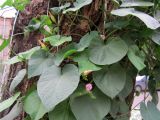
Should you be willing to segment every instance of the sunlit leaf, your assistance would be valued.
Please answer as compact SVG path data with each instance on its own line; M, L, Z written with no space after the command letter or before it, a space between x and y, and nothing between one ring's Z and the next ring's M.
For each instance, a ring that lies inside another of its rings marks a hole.
M49 42L52 46L57 47L60 45L64 44L63 43L72 41L72 40L71 36L65 36L57 35L53 35L55 36L51 36L44 39L44 42Z
M154 6L154 3L146 1L134 0L135 1L130 1L122 2L121 6L119 7L129 7L142 6Z
M122 9L113 10L112 9L111 14L123 17L128 15L132 15L137 17L145 23L148 28L152 29L156 29L160 27L160 23L154 18L145 13L138 11L137 11L133 8L120 8Z
M16 56L15 56L7 61L6 64L15 64L15 63L24 61L30 59L31 55L35 52L41 48L38 46L39 47L35 47L25 52L22 52L20 53Z
M17 99L20 95L20 92L17 93L13 96L4 101L0 103L0 112L1 112L11 106Z

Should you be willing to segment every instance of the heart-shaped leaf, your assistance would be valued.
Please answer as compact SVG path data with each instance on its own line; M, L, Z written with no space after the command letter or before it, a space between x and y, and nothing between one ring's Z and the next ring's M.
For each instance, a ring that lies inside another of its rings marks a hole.
M105 68L105 69L93 73L93 79L97 87L104 93L110 97L113 98L121 92L125 85L126 77L126 73L124 69L118 64L117 64L110 66Z
M25 112L29 114L32 119L33 120L38 120L44 116L44 115L47 111L43 104L42 103L37 93L37 91L34 91L32 92L25 98L24 103L24 108Z
M93 0L75 0L77 1L73 3L73 6L75 7L69 8L63 11L64 15L66 12L75 11L76 11L85 6L90 4L92 1Z
M88 58L88 54L87 51L86 51L79 53L75 54L75 56L73 58L74 61L79 63L78 64L80 74L84 72L85 71L96 71L101 69L101 68L97 66L91 62L90 62Z
M100 65L107 65L115 63L119 61L127 54L128 48L128 47L125 42L118 37L113 37L108 39L106 44L104 44L104 42L100 39L96 39L92 40L91 44L89 48L89 59L94 63Z
M10 84L10 89L9 89L12 93L14 90L17 86L24 78L26 74L26 69L23 69L19 71L17 75L12 81L11 86Z
M53 36L51 36L44 39L45 42L50 42L51 45L55 47L59 47L57 46L61 45L66 42L72 41L72 40L71 36L67 37L68 36L55 35Z
M41 76L38 82L37 89L38 89L38 93L43 103L49 111L53 110L54 107L61 102L71 95L77 87L80 79L78 70L76 66L69 64L70 65L65 65L63 69L62 69L56 66L52 66L45 71Z
M73 114L71 110L69 105L69 101L67 100L64 101L56 106L54 110L51 112L49 112L49 120L76 120L76 119Z
M131 62L137 69L139 71L143 70L146 66L144 63L145 58L145 54L141 51L139 50L138 46L134 45L130 46L129 50L127 56L128 54L128 57Z
M77 94L81 94L82 91L77 90L77 92L75 92L76 95L73 94L72 98L71 96L70 106L71 104L71 109L73 112L77 120L102 120L107 114L110 110L111 103L109 98L102 93L101 91L96 88L95 87L92 93L90 93L79 96L78 97Z
M123 9L112 10L111 14L119 16L120 16L124 17L122 16L132 15L137 17L145 23L148 28L152 29L156 29L160 27L160 23L154 18L145 13L138 11L137 11L133 8L121 8Z
M54 64L54 57L52 55L45 51L41 49L41 50L35 52L31 57L31 58L28 63L28 78L29 78L40 75L41 74L46 70L49 69L47 68Z

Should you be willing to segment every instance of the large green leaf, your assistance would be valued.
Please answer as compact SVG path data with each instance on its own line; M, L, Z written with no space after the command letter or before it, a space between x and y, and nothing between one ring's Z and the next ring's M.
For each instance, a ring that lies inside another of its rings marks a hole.
M87 51L83 51L85 52L76 53L73 58L74 61L79 63L78 64L80 74L84 72L85 71L96 71L102 69L98 66L97 66L91 62L90 62L88 58L88 54Z
M18 102L13 106L13 107L9 113L7 115L0 119L1 120L14 120L22 111L22 104Z
M146 25L148 28L152 29L156 29L160 27L160 23L155 19L147 14L139 11L137 11L133 8L123 8L121 9L113 10L112 9L111 14L119 16L120 16L124 17L122 16L132 15L137 17L143 21Z
M119 7L129 7L142 6L154 6L154 3L146 1L134 0L135 1L130 1L122 2L121 6Z
M100 39L96 39L92 40L91 44L89 48L89 59L94 63L100 65L107 65L115 63L119 61L127 54L128 48L128 47L125 42L118 37L113 37L108 39L106 44L104 44L104 42Z
M151 35L151 39L157 44L160 45L160 32L156 31Z
M51 36L44 39L45 42L50 42L51 45L55 47L59 47L57 46L61 45L66 42L72 41L72 40L71 36L66 37L68 36L55 35L53 36Z
M12 80L12 81L9 89L12 93L14 90L17 86L24 78L26 74L26 69L23 69L19 71L16 77Z
M60 68L56 66L52 66L45 71L41 76L38 82L37 89L38 89L38 93L43 103L50 112L57 104L58 104L64 100L72 94L77 87L80 79L78 70L76 66L69 64L70 65L65 65L63 69Z
M75 7L69 8L63 11L64 15L66 12L75 11L76 11L85 6L90 4L92 1L93 0L75 0L77 1L73 3L73 6Z
M54 110L51 112L49 112L49 120L76 120L76 119L73 114L70 108L69 102L70 101L66 100L56 106Z
M157 108L155 104L149 101L147 104L147 107L143 101L140 105L140 111L142 116L144 120L160 120L160 112Z
M94 72L93 75L93 79L97 87L104 93L110 97L113 98L121 92L125 85L126 77L126 73L124 69L118 64L114 64L114 65L107 67L104 69L97 72Z
M55 59L54 60L56 65L59 66L64 59L65 59L74 53L78 52L77 51L77 49L74 44L69 44L69 45L62 49L58 51L55 55Z
M0 103L0 112L1 112L9 107L16 101L20 94L20 92L17 93L13 96L4 101Z
M139 71L143 70L146 66L144 63L145 57L144 53L143 52L139 50L138 46L134 45L130 46L129 50L127 56L128 54L128 57L131 62L137 69Z
M6 63L8 64L12 64L26 60L30 59L30 58L32 54L40 49L39 45L38 47L35 47L27 51L20 53L16 56L15 56L7 61Z
M46 112L47 114L47 111L43 104L42 103L37 93L37 91L34 91L32 92L25 98L24 103L24 108L25 112L29 114L32 119L33 120L38 120L43 117Z
M78 50L76 51L82 51L86 48L89 47L90 44L93 39L94 38L99 36L97 31L90 31L92 32L88 33L81 38L79 43L77 45Z
M49 53L41 49L42 50L37 51L33 54L29 60L28 65L28 78L29 78L40 75L41 74L46 70L49 69L47 68L54 64L54 56L53 56Z
M110 99L106 96L99 90L97 88L93 88L95 89L90 93L79 96L73 94L73 96L70 102L71 108L71 109L73 112L77 120L101 120L107 115L110 110L111 102L110 104ZM76 90L79 92L74 94L81 94L82 91ZM90 95L91 94L93 95Z

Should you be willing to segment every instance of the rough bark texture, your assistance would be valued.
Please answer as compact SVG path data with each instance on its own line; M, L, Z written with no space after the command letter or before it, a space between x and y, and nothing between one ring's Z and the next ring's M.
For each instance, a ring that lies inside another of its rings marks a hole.
M100 8L103 3L104 5L104 0L93 0L92 4L85 7L80 11L80 15L76 15L69 16L63 15L61 20L60 27L60 32L61 34L70 35L72 36L74 41L79 42L79 39L86 33L91 30L98 30L102 35L104 32L104 21L105 17L104 13L101 12ZM40 15L45 14L47 13L48 5L48 0L32 0L32 2L27 6L25 11L24 11L19 14L14 33L22 33L25 26L28 25L29 21L34 17L38 17ZM24 35L19 35L15 37L14 38L12 42L12 48L15 53L17 53L25 51L37 45L38 44L37 40L41 39L44 37L38 33L35 33L35 32L30 34L28 39L24 39ZM18 63L10 66L10 70L8 78L14 78L19 70L20 70L27 67L28 66L24 63ZM18 86L19 90L23 93L27 92L26 91L30 86L38 78L31 78L34 80L29 80L33 82L29 82L26 77L26 79L23 83ZM5 99L9 97L10 96L9 89L10 84L12 80L13 79L8 79L3 92L3 99ZM58 4L57 0L53 0L49 2L51 7L55 6L59 5ZM16 120L23 120L25 115L23 112L22 113ZM107 10L111 10L112 6L111 2L107 2L108 6L110 6ZM4 116L8 111L4 111L6 112L0 114L0 117ZM11 56L15 55L11 53ZM132 97L133 99L133 95L131 95Z

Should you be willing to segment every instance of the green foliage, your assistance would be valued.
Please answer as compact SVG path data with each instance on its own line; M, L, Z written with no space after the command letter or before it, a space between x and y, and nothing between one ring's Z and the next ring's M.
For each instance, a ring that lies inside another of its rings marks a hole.
M20 95L20 92L17 93L13 96L4 101L0 103L0 112L1 112L11 106L17 99Z
M81 52L74 55L73 60L78 63L79 70L80 74L86 71L97 71L101 69L102 68L98 66L89 61L88 54L88 52L86 51L82 52Z
M141 108L141 114L144 120L159 120L160 118L159 113L160 115L160 112L157 108L155 104L149 101L147 104L147 107L143 101L140 106Z
M121 6L119 7L129 7L142 6L146 6L146 7L150 6L154 6L154 3L146 1L125 1L127 2L122 2Z
M9 64L13 64L24 61L30 59L31 55L35 52L41 48L38 46L36 47L35 47L25 52L20 53L15 56L7 61L6 63Z
M103 67L105 68L97 72L94 72L93 77L93 79L98 88L104 92L102 93L104 93L108 96L112 98L113 98L121 92L124 87L126 79L126 73L125 71L120 65L117 64L113 65L109 67Z
M27 69L23 69L19 71L17 75L12 81L10 87L9 91L10 90L12 93L16 87L17 87L20 82L21 84L21 82L24 78L26 74L27 71L25 70Z
M144 52L139 50L138 46L134 45L130 46L129 50L127 56L128 54L128 57L131 62L137 69L139 71L143 70L146 66L144 63L145 57L145 56Z
M33 19L29 22L28 26L25 27L24 31L25 37L28 37L28 34L31 32L39 30L41 33L47 36L49 36L53 34L54 32L52 26L53 28L53 24L50 18L48 17L50 16L44 15L41 16L37 18L31 18Z
M22 104L18 102L13 106L13 107L9 113L5 116L2 118L0 119L3 120L13 120L14 119L21 113L22 109Z
M84 86L80 86L83 88L78 89L75 92L71 97L70 106L71 104L71 110L72 110L74 114L77 119L78 120L102 120L107 114L110 110L111 103L109 98L102 93L101 91L96 88L92 91L92 93L85 94L80 96L77 96L77 94L81 94L81 92L85 91Z
M49 120L76 120L76 119L73 114L70 108L69 102L70 101L66 100L57 105L53 111L49 112Z
M29 78L40 75L46 70L53 64L54 64L54 56L47 52L41 49L41 50L36 51L31 57L28 62L28 78Z
M69 64L71 65L65 65L62 69L54 65L47 69L41 76L39 80L37 85L38 93L43 103L46 107L48 111L54 110L53 109L54 107L61 102L70 96L74 91L77 87L80 79L79 78L79 74L78 70L76 66ZM54 84L54 88L53 86Z
M32 120L38 120L43 117L44 114L48 112L47 111L45 107L41 101L37 93L37 91L35 91L31 92L28 96L27 95L24 101L24 108L25 112L29 114Z
M71 43L72 44L70 44L57 52L55 55L55 63L58 67L62 62L62 61L71 55L77 52L77 49L75 45Z
M157 103L158 98L156 91L160 78L159 73L160 63L160 49L159 30L155 30L160 27L158 11L160 10L160 3L158 0L142 1L138 0L134 1L114 0L113 9L109 15L105 4L97 3L91 0L59 0L60 4L61 5L50 9L49 15L41 15L35 18L32 18L28 26L25 27L24 32L25 38L31 32L40 32L44 37L42 42L38 40L41 46L41 48L37 46L25 52L20 53L16 56L10 59L7 63L12 64L19 62L27 62L27 68L19 71L17 75L13 80L10 86L10 91L17 91L17 85L19 85L27 73L28 79L36 77L31 88L27 90L23 97L23 107L27 115L25 120L37 120L41 119L58 120L129 120L128 115L130 111L130 103L128 103L128 97L133 91L135 81L134 81L137 74L143 74L151 76L148 85L149 91L152 97L152 102L148 102L146 107L145 103L141 103L141 113L144 120L150 120L153 118L159 120L159 112L154 104ZM61 24L63 17L66 17L69 31L75 24L79 26L78 23L84 19L88 20L89 31L82 36L76 33L76 35L81 37L77 43L73 42L76 41L74 37L67 32L64 36ZM98 14L104 15L104 20L100 26L92 21L87 15L91 13L92 9L83 16L84 11L82 8L86 6L98 9ZM17 93L16 95L1 103L0 104L0 112L11 106L17 99L20 93ZM16 9L22 9L27 4L26 0ZM8 43L5 43L0 46L0 50L4 49ZM13 5L13 1L8 1L4 4ZM21 1L17 0L17 4ZM72 24L68 24L70 20ZM107 12L106 16L103 14Z
M1 45L0 46L0 52L3 50L9 45L10 41L9 39L3 39L1 35L0 38L2 41L3 41Z
M30 0L7 0L4 2L5 3L1 5L2 8L6 6L12 6L16 8L16 9L21 11L24 10L26 5L29 4Z
M119 16L120 16L124 17L122 16L132 15L137 17L145 23L148 28L153 29L158 29L156 28L160 27L160 23L155 19L147 14L143 13L144 12L137 11L133 8L120 8L122 9L113 10L111 13L111 14Z
M151 38L153 41L159 45L160 45L160 32L156 31L152 34Z
M74 12L85 6L90 4L92 1L93 0L77 0L73 3L74 7L69 8L63 11L64 14L71 11L75 11Z
M72 39L69 35L69 37L65 36L55 35L53 36L51 36L44 39L45 42L49 42L53 47L57 47L65 43L65 42L69 42L73 40Z
M127 54L128 48L128 47L124 41L117 37L112 37L114 38L109 38L105 44L100 38L94 39L91 43L91 44L89 48L89 59L94 63L100 65L109 65L115 63L119 61Z

